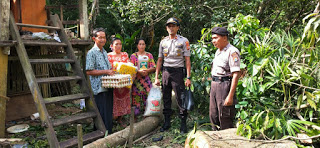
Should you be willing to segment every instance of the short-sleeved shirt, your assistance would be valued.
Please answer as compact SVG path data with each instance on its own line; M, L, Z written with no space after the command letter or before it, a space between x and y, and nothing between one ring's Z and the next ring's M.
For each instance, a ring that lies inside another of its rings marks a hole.
M215 57L212 64L212 70L211 72L212 76L220 76L222 77L227 76L231 76L232 74L232 72L240 71L240 53L238 49L229 43L226 47L222 49L223 50L218 49L215 54Z
M186 57L190 57L190 45L188 39L182 36L178 35L173 39L169 39L171 38L168 36L163 39L160 43L159 48L159 53L158 57L163 58L164 60L163 66L166 67L172 67L176 68L180 67L184 67L184 58Z
M112 68L110 63L108 59L107 53L105 49L100 50L95 44L92 48L88 51L86 59L86 70L109 70ZM102 87L101 77L106 75L102 75L94 76L90 75L89 77L91 82L91 87L93 91L94 95L96 95L101 92L106 92L107 90L106 88Z

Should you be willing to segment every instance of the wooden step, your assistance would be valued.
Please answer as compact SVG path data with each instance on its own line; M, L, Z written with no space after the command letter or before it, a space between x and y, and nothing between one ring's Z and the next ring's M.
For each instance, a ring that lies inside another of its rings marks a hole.
M52 122L53 126L57 126L62 125L67 123L71 123L77 121L86 119L96 117L97 115L96 113L92 111L88 111L88 112L81 113L69 116L67 116L63 118L58 119L54 119Z
M53 41L39 40L23 40L24 45L27 46L60 46L65 47L68 45L65 43L59 42L52 40Z
M59 64L64 63L74 63L75 61L71 59L31 59L29 60L31 64L44 64L53 63L57 64L61 63Z
M24 27L33 28L46 29L57 30L61 30L59 27L47 26L38 25L30 24L16 23L17 26Z
M17 42L18 41L6 40L4 41L0 41L0 47L10 47L14 46Z
M104 132L103 132L99 130L95 131L94 131L90 133L84 135L83 138L83 142L85 143L90 142L99 138L105 137L104 136ZM78 143L78 141L77 137L75 137L73 138L59 143L60 147L63 148L74 146Z
M67 81L78 80L83 79L79 76L64 76L62 77L58 77L42 78L37 78L36 80L39 84L44 83L52 83L63 82Z
M89 98L91 97L87 94L82 93L76 94L61 96L58 97L44 98L45 103L47 104L59 102L72 101L72 100L85 99Z

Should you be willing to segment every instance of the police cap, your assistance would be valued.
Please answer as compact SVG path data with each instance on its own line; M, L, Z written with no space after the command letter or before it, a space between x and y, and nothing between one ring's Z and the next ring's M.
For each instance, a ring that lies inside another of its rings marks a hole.
M166 23L166 27L168 24L174 24L178 26L180 26L179 22L176 18L172 17L168 19Z
M225 36L229 34L229 31L224 27L214 27L212 30L212 34L216 34L220 35Z

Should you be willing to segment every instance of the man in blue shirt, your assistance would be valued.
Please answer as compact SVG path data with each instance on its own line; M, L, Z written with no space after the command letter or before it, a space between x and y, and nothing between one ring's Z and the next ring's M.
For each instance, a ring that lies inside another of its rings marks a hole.
M86 74L89 75L92 90L93 90L95 101L106 128L107 129L109 134L112 133L112 126L113 100L113 90L102 87L101 77L103 76L110 75L114 75L114 70L113 72L112 67L108 59L107 53L105 49L102 47L105 45L106 41L106 34L104 29L102 28L97 28L93 30L92 34L92 38L96 44L88 51L86 59Z

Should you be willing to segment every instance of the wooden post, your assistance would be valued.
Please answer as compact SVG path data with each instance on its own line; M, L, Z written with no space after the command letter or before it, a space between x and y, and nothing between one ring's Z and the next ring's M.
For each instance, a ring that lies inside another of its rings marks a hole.
M83 148L83 135L82 126L83 125L79 124L77 126L77 132L78 144L78 148Z
M129 142L128 147L131 148L132 148L133 142L134 133L133 132L134 128L133 130L134 126L134 114L135 108L133 105L131 108L130 124L129 136L128 139L129 137ZM131 93L130 94L132 97ZM131 96L130 98L132 98Z
M128 138L129 144L129 148L132 148L134 135L133 131L134 129L134 119L135 111L134 113L135 109L135 106L133 106L133 102L132 98L133 100L132 93L132 88L130 88L130 103L132 107L131 108L130 123L129 137Z
M62 23L64 19L63 18L63 5L60 5L60 19Z
M9 26L10 6L10 0L1 0L0 3L0 40L8 40L9 38ZM0 92L0 96L6 96L7 90L7 81L8 61L8 56L10 47L0 47ZM5 135L5 126L6 108L6 101L4 97L0 97L0 138L3 138Z
M88 13L87 6L88 8L87 1L88 0L79 0L79 10L80 26L80 38L83 39L88 40L89 38L89 26Z

